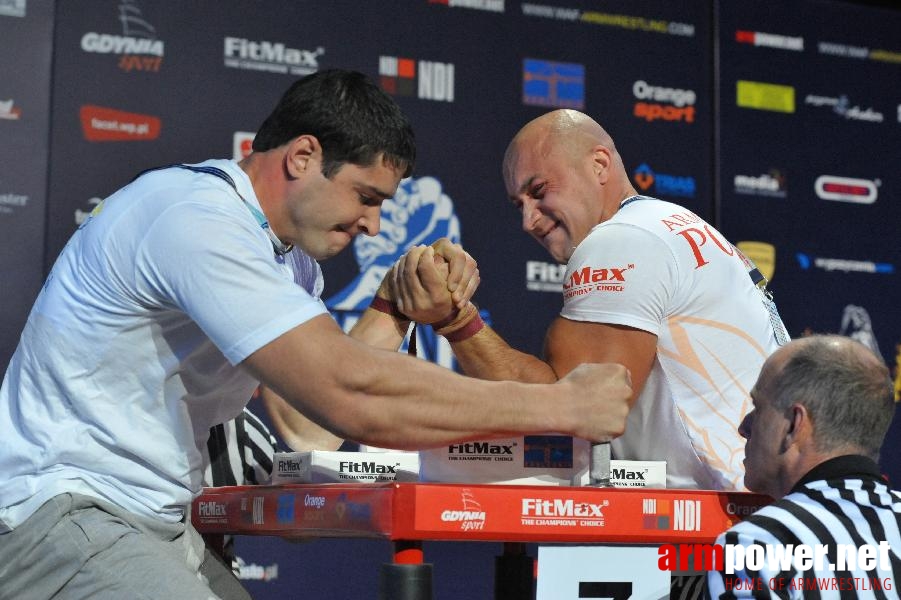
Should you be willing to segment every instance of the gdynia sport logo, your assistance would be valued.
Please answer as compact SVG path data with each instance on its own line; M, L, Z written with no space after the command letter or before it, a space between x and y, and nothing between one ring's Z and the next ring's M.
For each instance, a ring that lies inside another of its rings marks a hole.
M803 544L792 545L756 544L747 545L727 544L662 544L658 551L658 568L665 571L706 570L723 572L726 589L739 590L891 590L895 586L891 578L853 576L854 572L870 572L878 568L883 572L891 573L890 546L886 540L874 545L835 544L833 552L826 544L809 545ZM827 573L833 576L814 576Z

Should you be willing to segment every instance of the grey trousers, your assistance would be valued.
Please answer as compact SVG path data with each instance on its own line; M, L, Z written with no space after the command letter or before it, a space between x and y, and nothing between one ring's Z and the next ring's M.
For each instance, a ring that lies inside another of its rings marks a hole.
M52 498L14 530L0 535L0 600L42 599L143 600L250 600L250 596L225 564L206 549L200 536L192 526L182 523L168 524L136 516L95 498L67 493Z

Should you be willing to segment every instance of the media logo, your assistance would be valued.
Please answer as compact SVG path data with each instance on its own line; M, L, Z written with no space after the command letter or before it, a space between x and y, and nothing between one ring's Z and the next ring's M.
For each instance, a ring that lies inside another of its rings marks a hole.
M157 39L156 29L144 18L136 0L121 0L119 4L119 20L122 26L122 35L93 32L86 32L81 39L81 48L85 53L110 54L118 57L118 69L125 71L159 72L164 54L164 41Z
M696 192L696 183L694 177L658 173L652 170L648 164L642 163L634 172L633 179L642 191L652 191L657 194L682 197L694 197Z
M877 339L874 332L871 319L867 310L863 307L850 304L844 307L839 334L854 339L868 348L879 357L882 358L882 354L879 348Z
M585 66L580 64L557 62L527 58L523 62L523 104L529 105L562 108L583 109L585 105Z
M336 500L334 507L336 515L340 521L345 521L368 524L372 522L372 505L365 502L355 502L348 499L346 493L341 493Z
M30 198L26 195L9 192L0 192L0 214L12 214L16 209L20 209L26 207Z
M666 530L670 529L671 516L672 514L670 500L657 499L653 498L646 498L642 500L642 529Z
M736 102L738 107L760 110L787 113L795 113L795 89L791 86L744 80L738 80L736 84Z
M277 500L276 517L278 523L294 523L295 517L295 511L294 498L293 494L283 494L278 496Z
M140 141L153 140L159 138L161 127L161 120L153 116L127 112L114 109L91 105L83 105L80 110L80 117L83 134L87 141L97 142Z
M26 8L27 0L0 0L0 16L21 17L26 17Z
M540 261L526 261L526 289L530 291L551 292L561 293L566 269L566 265L562 265Z
M775 272L776 256L776 250L774 245L765 242L757 241L741 241L736 244L737 248L750 260L751 260L761 273L768 281L772 280Z
M642 529L684 531L701 531L701 524L702 508L700 500L669 500L650 498L643 498L642 503L642 512L643 516Z
M847 95L843 95L836 97L813 95L812 94L805 97L805 105L810 105L816 107L826 107L832 109L832 113L850 120L880 123L884 121L884 115L870 107L863 109L858 105L852 105Z
M505 0L428 0L429 4L437 4L447 6L451 8L464 8L501 13L505 12Z
M242 580L261 581L265 582L274 580L278 578L278 564L276 563L266 566L261 565L254 563L247 564L241 557L237 556L234 558L238 568L238 579Z
M577 502L571 498L521 498L521 524L531 526L570 527L602 527L606 524L603 509L609 506L609 499L597 503Z
M574 461L574 447L572 438L568 436L549 435L524 436L524 449L523 453L524 467L545 469L550 468L559 468L568 469L573 467Z
M880 263L868 261L819 257L809 255L805 253L799 252L796 255L796 259L802 270L809 270L815 268L830 272L837 271L847 273L852 272L872 274L891 274L895 271L894 266L890 263Z
M687 123L693 123L695 118L695 111L696 93L692 90L652 85L642 80L636 80L632 87L634 97L641 100L634 105L633 115L649 122L658 120L671 121L683 121Z
M824 200L862 204L872 204L876 201L878 194L878 186L882 183L879 179L871 180L825 175L821 175L815 181L814 185L817 196Z
M572 298L597 292L606 293L625 291L626 283L626 272L634 268L634 264L630 264L620 267L605 267L599 268L587 266L576 269L565 279L563 284L564 302Z
M226 504L213 501L199 501L197 504L197 512L200 522L210 524L214 523L221 524L226 524L228 521Z
M18 120L21 116L21 109L15 106L13 99L2 101L0 101L0 119L13 120Z
M477 441L448 445L448 460L467 461L512 462L516 443L506 444Z
M734 176L733 182L734 186L734 191L739 194L762 196L776 198L785 198L787 194L787 178L779 169L770 169L769 172L759 175L738 174Z
M801 52L804 50L804 38L780 35L753 31L737 30L735 37L736 42L748 44L760 47L766 47Z
M847 44L824 41L818 43L818 52L821 54L864 60L868 59L879 62L885 62L895 64L901 63L901 53L894 51L849 45Z
M233 135L233 159L239 161L250 155L252 151L252 143L255 137L255 132L250 132L236 131Z
M443 510L440 515L441 522L460 523L460 530L465 531L474 531L483 530L486 522L486 513L469 488L461 490L462 510L458 509Z
M453 102L455 93L454 81L455 71L454 63L444 63L389 56L379 56L379 67L380 85L389 94L401 96L413 96L421 99L437 101Z
M262 40L257 41L236 37L224 37L224 67L231 68L303 76L311 74L317 71L319 67L319 59L325 52L324 48L320 46L313 50L301 49L288 47L285 43Z

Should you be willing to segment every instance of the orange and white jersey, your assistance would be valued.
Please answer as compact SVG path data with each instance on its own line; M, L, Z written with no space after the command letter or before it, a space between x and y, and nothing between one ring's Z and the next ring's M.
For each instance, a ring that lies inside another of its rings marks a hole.
M564 305L561 315L567 319L628 326L654 333L658 337L655 364L629 416L625 435L613 442L615 457L624 460L667 460L667 487L692 488L724 490L743 489L744 440L738 435L738 425L751 407L750 391L766 358L788 337L777 313L768 309L764 292L755 285L739 252L719 232L696 215L678 205L646 197L633 197L609 220L595 227L576 249L568 263L564 281Z

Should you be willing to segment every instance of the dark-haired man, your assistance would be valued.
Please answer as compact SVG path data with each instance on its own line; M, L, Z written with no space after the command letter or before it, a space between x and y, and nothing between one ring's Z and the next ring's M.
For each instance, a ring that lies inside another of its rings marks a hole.
M754 406L738 430L745 439L745 484L749 489L779 499L723 533L716 542L749 548L757 546L763 557L774 555L774 548L792 553L806 545L811 552L807 568L795 561L778 564L764 561L731 574L712 571L708 577L708 591L713 598L806 598L811 597L898 598L897 579L901 569L901 494L889 488L876 462L895 410L889 372L881 359L863 345L847 337L830 335L800 338L777 350L766 362L751 393ZM873 561L873 565L862 565L860 558ZM826 552L814 559L821 548Z
M323 281L317 261L337 255L357 235L378 233L380 205L412 170L415 154L411 127L394 102L360 73L332 70L310 75L291 86L259 130L250 156L239 163L223 160L152 170L107 198L75 233L56 262L32 310L0 390L0 599L57 597L194 599L247 597L225 566L211 559L185 516L203 478L201 450L211 426L239 415L258 383L271 389L316 424L341 437L377 446L414 449L484 437L551 430L599 441L622 433L630 389L627 371L620 365L587 365L555 386L481 382L383 348L396 349L409 322L382 305L365 313L350 337L341 331L317 296ZM440 287L445 310L471 296L475 264L460 251L444 250L452 255L447 286ZM432 248L417 248L405 257L404 269L414 269L426 283L439 277Z

